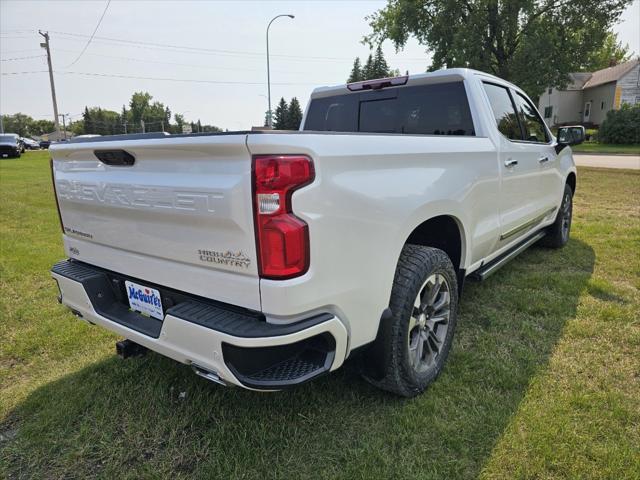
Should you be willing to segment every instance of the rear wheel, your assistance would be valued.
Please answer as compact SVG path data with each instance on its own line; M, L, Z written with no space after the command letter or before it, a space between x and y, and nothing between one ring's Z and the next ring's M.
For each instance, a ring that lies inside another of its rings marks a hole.
M405 397L412 397L421 393L436 379L443 367L451 347L457 316L458 297L456 273L449 258L443 250L415 245L407 245L403 248L396 272L390 303L391 316L387 319L376 341L382 348L372 350L369 355L375 354L379 357L367 360L379 364L380 374L378 379L367 378L370 382L379 387Z
M542 238L541 243L544 246L551 248L561 248L569 241L572 218L572 203L573 191L569 185L565 185L562 202L554 222L547 230L547 234Z

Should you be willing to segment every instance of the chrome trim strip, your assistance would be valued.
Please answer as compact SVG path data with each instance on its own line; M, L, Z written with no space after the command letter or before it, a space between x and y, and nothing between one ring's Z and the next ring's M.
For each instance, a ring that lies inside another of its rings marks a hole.
M539 223L545 219L548 216L556 211L556 207L555 207L548 210L542 214L504 233L500 237L500 241L510 237Z

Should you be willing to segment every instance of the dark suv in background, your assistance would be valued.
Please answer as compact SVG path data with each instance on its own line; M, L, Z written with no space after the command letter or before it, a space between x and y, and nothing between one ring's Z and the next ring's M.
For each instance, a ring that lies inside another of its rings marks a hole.
M16 157L20 157L22 152L23 146L19 142L17 135L13 134L0 134L0 158Z

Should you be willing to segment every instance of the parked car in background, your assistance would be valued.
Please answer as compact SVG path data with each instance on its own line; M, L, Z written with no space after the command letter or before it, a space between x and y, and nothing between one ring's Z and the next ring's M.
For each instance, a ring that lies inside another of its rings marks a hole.
M17 134L13 133L5 133L2 135L6 135L14 137L19 148L21 153L24 153L25 151L25 147L21 137Z
M36 141L30 138L22 137L21 138L22 142L25 148L25 149L32 150L39 150L40 148L40 144Z
M41 149L48 149L51 144L51 141L47 140L41 140L39 143Z
M20 157L22 152L22 147L18 141L18 136L14 134L2 134L0 137L0 158Z
M161 134L130 135L74 140L51 147L53 178L67 259L55 265L52 272L60 290L59 300L79 317L128 338L118 346L122 356L147 348L192 366L197 374L212 381L257 390L277 390L302 383L337 368L357 352L363 355L364 377L379 387L409 398L420 393L441 373L451 346L463 283L468 277L482 281L535 242L558 249L569 241L576 171L570 146L584 140L582 127L561 127L555 139L524 90L499 78L474 70L452 69L423 74L318 88L313 92L300 131L261 131L165 136Z

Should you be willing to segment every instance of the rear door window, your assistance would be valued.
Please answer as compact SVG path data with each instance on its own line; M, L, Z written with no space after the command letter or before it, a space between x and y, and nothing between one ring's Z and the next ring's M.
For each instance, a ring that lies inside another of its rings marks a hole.
M534 142L547 143L549 140L548 134L543 122L538 113L531 103L523 96L516 91L515 100L522 123L524 131L524 139L527 141Z
M450 82L438 84L417 86L349 94L312 100L303 130L328 131L347 131L354 132L447 135L475 135L473 123L463 82ZM340 108L341 120L333 118L332 109Z
M512 101L511 96L507 88L497 85L489 83L483 83L485 91L488 97L494 116L498 130L507 138L513 140L522 140L522 134L515 107Z

